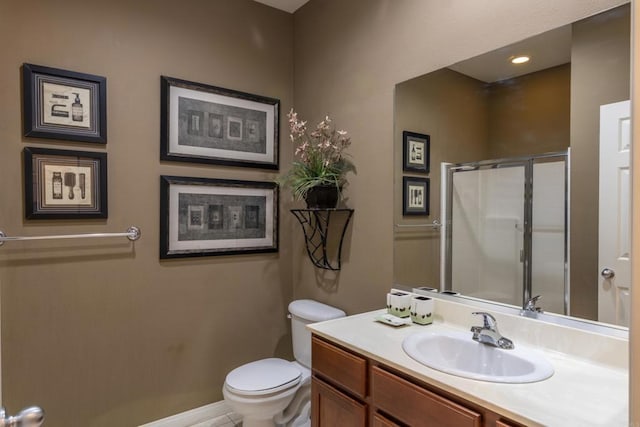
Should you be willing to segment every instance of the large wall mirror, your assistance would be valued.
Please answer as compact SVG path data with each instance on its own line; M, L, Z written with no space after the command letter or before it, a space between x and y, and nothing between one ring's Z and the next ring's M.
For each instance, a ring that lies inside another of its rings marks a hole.
M532 296L541 295L538 305L546 312L617 325L627 326L629 312L630 184L629 163L630 133L630 4L626 4L579 21L401 83L395 87L395 142L394 283L407 287L427 287L455 292L465 296L520 307ZM519 56L528 56L528 62L512 63Z

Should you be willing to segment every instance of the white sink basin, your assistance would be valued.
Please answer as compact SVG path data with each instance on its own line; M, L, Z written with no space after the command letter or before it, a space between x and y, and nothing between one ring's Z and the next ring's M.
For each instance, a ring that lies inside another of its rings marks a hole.
M526 383L544 380L552 376L554 372L553 366L541 355L534 350L521 347L516 343L516 348L511 350L505 350L473 341L471 332L467 333L451 331L444 332L436 331L428 331L413 334L405 338L403 342L403 349L411 357L417 361L431 368L447 373L467 378L485 381L505 383Z

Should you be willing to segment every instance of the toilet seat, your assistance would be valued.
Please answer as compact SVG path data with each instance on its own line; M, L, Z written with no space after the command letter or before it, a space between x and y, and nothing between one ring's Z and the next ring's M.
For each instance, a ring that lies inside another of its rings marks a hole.
M302 378L302 372L295 365L288 361L276 358L269 358L252 362L241 366L231 371L226 378L225 384L230 391L238 395L253 396L257 396L275 393L297 386L300 382Z

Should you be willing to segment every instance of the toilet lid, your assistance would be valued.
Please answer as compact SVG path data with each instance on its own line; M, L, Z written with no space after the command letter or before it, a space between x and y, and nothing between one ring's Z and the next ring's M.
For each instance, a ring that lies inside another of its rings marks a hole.
M262 392L273 392L296 385L300 381L301 375L301 371L290 362L282 359L274 358L268 358L249 363L241 366L231 371L226 378L226 384L233 389L245 394L256 394Z

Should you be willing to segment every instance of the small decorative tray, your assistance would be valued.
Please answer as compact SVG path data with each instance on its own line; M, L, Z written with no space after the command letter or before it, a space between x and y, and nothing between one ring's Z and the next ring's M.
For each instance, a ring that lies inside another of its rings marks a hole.
M411 324L410 318L402 318L389 314L383 314L378 316L373 320L392 326L397 327Z

